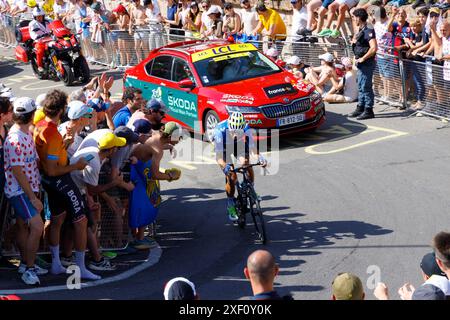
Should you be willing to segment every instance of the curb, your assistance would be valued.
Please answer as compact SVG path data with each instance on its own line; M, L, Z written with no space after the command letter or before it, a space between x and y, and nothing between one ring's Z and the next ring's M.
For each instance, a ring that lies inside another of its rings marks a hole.
M116 275L112 277L106 278L99 280L85 283L81 283L81 289L89 288L120 281L127 279L136 274L156 264L159 260L162 254L162 250L159 245L151 250L145 262L120 274ZM70 290L66 287L68 286L61 285L57 286L54 286L38 288L26 289L13 289L5 291L0 290L0 295L14 294L19 295L32 294L65 290Z

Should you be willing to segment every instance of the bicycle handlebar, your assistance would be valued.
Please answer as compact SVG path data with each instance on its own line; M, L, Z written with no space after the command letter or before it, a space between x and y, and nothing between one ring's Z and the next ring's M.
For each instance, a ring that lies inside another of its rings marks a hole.
M230 172L238 173L242 173L248 169L249 168L256 166L261 166L261 164L259 161L258 163L246 165L233 169L230 170Z

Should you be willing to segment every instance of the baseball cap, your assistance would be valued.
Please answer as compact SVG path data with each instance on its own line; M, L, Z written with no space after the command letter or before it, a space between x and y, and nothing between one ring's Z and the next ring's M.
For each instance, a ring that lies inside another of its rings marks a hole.
M130 144L138 142L139 138L139 136L137 133L133 132L133 130L125 126L119 126L114 130L114 134L118 137L127 139L126 140L126 144Z
M293 4L297 3L299 1L297 0L290 0L290 3Z
M294 65L299 65L301 63L301 59L297 56L294 55L292 56L288 59L286 61L287 64Z
M122 13L126 12L126 8L121 4L119 4L113 11L113 12Z
M267 9L264 2L265 1L259 0L256 5L256 10L259 11L265 11Z
M82 102L80 101L75 100L68 103L68 118L71 120L75 120L83 117L86 118L92 118L92 114L94 110Z
M424 255L421 261L420 266L423 272L429 277L433 275L437 275L446 276L444 272L440 269L436 261L435 253L431 252Z
M432 13L438 15L442 14L441 13L441 10L440 9L436 7L431 7L433 8L430 8L429 12L430 16Z
M33 99L32 99L28 97L22 97L15 99L15 100L13 104L13 113L18 114L26 114L36 110L36 105Z
M106 132L102 137L101 136L98 142L98 146L99 150L105 150L110 149L116 147L121 147L125 145L126 145L127 141L125 138L119 137L110 132Z
M163 132L164 133L170 136L174 134L175 131L179 130L181 131L181 127L175 122L171 121L172 122L169 122L164 125ZM180 138L181 136L181 132L179 134Z
M350 58L346 57L342 57L341 60L342 65L347 68L352 67L353 63L352 65L352 60Z
M147 134L151 131L152 127L151 123L148 120L144 119L137 119L133 124L133 129L135 133L140 134Z
M110 107L110 103L106 103L102 100L104 99L97 98L93 98L87 102L87 105L92 108L97 112L102 112L106 110Z
M43 103L46 97L46 94L44 93L40 94L36 97L36 98L35 102L37 106L37 108L41 108L43 107Z
M334 58L332 54L328 52L318 56L319 59L322 60L323 60L327 62L333 62L334 60Z
M363 300L364 294L363 286L361 280L356 276L350 273L342 273L337 276L334 280L332 284L332 290L333 294L337 300Z
M148 110L156 111L160 111L167 112L167 110L165 104L160 100L154 98L148 101L145 108Z
M172 279L165 285L164 292L164 296L165 300L196 300L196 291L195 286L192 282L187 279L183 277L177 277Z
M207 12L207 15L220 13L219 9L217 9L219 8L215 6L211 6Z
M192 1L190 4L190 7L194 7L194 6L198 7L198 3L196 1Z

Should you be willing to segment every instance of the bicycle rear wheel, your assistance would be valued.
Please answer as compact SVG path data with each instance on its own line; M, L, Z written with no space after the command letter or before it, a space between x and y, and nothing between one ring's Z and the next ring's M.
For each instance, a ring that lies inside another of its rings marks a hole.
M257 199L252 197L250 200L250 210L253 220L258 238L258 240L262 242L262 244L266 244L267 242L267 238L265 224L263 213L258 200Z
M237 223L240 228L243 229L245 228L246 224L246 213L245 208L242 202L243 201L238 201L236 206L238 217Z

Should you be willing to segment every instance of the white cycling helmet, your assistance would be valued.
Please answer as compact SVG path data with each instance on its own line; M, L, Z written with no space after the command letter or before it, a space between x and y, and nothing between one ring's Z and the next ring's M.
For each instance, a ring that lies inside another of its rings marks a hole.
M245 128L246 124L245 119L242 113L240 112L232 112L229 117L228 120L228 129L231 130L242 130Z
M33 16L34 17L41 16L45 16L45 12L40 8L37 5L33 10L32 12Z

